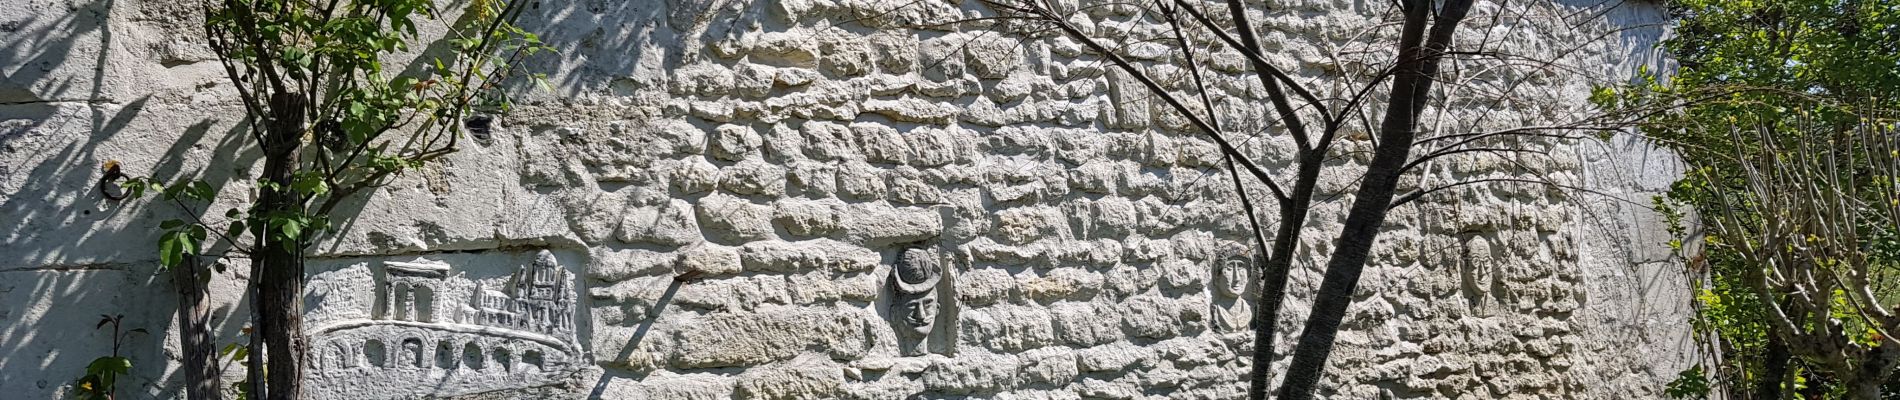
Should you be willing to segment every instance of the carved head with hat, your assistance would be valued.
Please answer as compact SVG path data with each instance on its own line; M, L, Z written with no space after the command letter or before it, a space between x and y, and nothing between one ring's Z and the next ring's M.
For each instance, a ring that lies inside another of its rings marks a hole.
M940 263L932 252L921 248L910 248L902 251L892 269L893 292L895 296L892 303L897 318L907 329L899 329L898 334L910 344L903 346L905 355L920 355L924 353L925 344L937 318L938 309L936 288L941 277Z

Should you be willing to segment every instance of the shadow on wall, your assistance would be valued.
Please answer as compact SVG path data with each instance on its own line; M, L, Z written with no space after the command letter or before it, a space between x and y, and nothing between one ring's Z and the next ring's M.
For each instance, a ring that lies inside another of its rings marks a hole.
M677 9L684 5L694 6L702 11L698 14L709 18L715 5L732 2L723 0L611 1L536 1L525 11L519 23L524 29L539 34L543 42L555 48L553 59L534 60L534 70L547 72L551 83L559 89L558 95L613 92L624 95L626 90L659 82L635 82L637 76L656 74L662 82L667 65L678 65L679 44L691 41L662 25L669 9Z
M1661 47L1662 41L1667 39L1668 15L1655 7L1642 6L1647 1L1617 0L1559 0L1555 3L1588 12L1564 16L1565 20L1573 21L1604 20L1617 28L1601 37L1617 47L1625 52L1605 52L1610 59L1603 61L1619 67L1613 76L1635 76L1638 68L1646 68L1649 72L1663 73L1674 70L1674 61L1668 58Z
M638 90L664 85L671 69L701 56L702 46L719 39L737 39L749 31L776 32L788 28L782 18L769 18L768 13L782 13L780 2L769 0L744 0L588 1L561 2L540 0L535 2L523 15L519 25L531 32L537 32L545 43L556 49L554 58L535 60L534 70L547 72L559 95L589 94L632 95Z
M1612 274L1589 277L1595 291L1605 292L1617 299L1628 299L1629 304L1590 303L1606 320L1598 322L1604 334L1623 342L1639 338L1682 355L1676 364L1685 369L1695 352L1692 336L1664 337L1653 332L1680 332L1653 328L1682 322L1670 319L1692 317L1687 296L1670 297L1689 287L1693 279L1681 266L1682 259L1667 245L1673 238L1662 215L1651 208L1652 197L1665 195L1684 170L1678 157L1640 137L1622 132L1607 141L1584 141L1579 155L1585 186L1595 192L1580 194L1584 256L1603 268L1621 268ZM1621 28L1603 34L1615 50L1605 52L1604 64L1613 66L1612 75L1628 77L1628 83L1641 84L1644 72L1657 75L1659 80L1666 80L1676 67L1661 45L1669 38L1667 12L1655 7L1638 7L1628 0L1562 0L1558 3L1576 7L1595 7L1591 13L1568 18L1602 18ZM1673 366L1657 368L1660 373L1674 375Z
M1583 208L1582 246L1586 259L1604 270L1587 278L1593 290L1623 301L1590 303L1597 320L1592 324L1600 335L1622 341L1648 343L1657 350L1651 359L1657 363L1653 369L1660 375L1670 376L1694 364L1700 356L1692 332L1669 328L1694 317L1690 289L1699 276L1685 267L1682 256L1668 245L1673 238L1666 217L1651 207L1652 198L1664 195L1685 170L1678 157L1636 136L1619 134L1610 141L1597 143L1583 151L1585 184L1601 193L1587 199ZM1695 222L1691 217L1683 228L1693 230Z
M69 267L150 259L155 240L146 236L159 219L176 217L168 207L145 209L141 202L118 202L105 198L96 186L107 160L120 161L127 174L173 180L189 176L207 176L214 184L227 180L224 171L188 170L186 163L203 165L200 159L234 154L241 143L228 136L213 144L200 143L211 130L229 127L229 121L189 118L212 111L166 103L178 93L122 93L128 90L154 87L147 80L129 79L128 74L177 61L173 55L128 56L129 48L147 44L114 39L136 19L141 5L101 0L67 7L40 5L8 5L22 20L0 21L0 29L8 31L0 46L0 79L0 183L0 254L0 259L13 261L0 269ZM180 154L189 156L158 159L158 154ZM229 158L217 158L212 163L231 163ZM146 150L165 147L165 153Z
M111 354L111 333L92 329L100 314L127 314L126 329L143 328L156 333L165 331L152 323L168 315L154 310L129 310L124 307L128 295L140 295L139 284L152 278L132 271L132 264L100 262L72 263L57 258L63 250L124 248L98 241L100 235L62 228L78 225L88 228L130 210L103 208L104 199L91 189L97 168L98 145L112 138L143 110L147 98L122 105L92 102L100 97L106 58L102 51L95 59L73 56L74 49L111 46L113 35L107 24L113 1L82 4L66 13L8 13L26 19L0 22L6 36L0 50L8 61L0 67L0 227L0 307L0 371L6 371L0 391L25 398L51 398L82 373L92 358ZM130 334L126 339L123 354L137 360L165 360L153 334ZM89 93L72 93L88 83L85 77L61 73L93 60ZM127 388L151 384L157 374L146 368L124 381Z
M655 316L639 323L634 332L625 343L616 359L629 359L634 351L638 351L655 323L659 320L658 316L665 312L682 285L688 284L692 279L676 279L671 280L664 291L651 307L651 313ZM638 381L644 379L649 373L631 372L614 369L603 369L601 377L592 384L588 398L598 399L603 397L610 383L616 379L621 379Z
M131 375L119 379L118 394L128 398L174 398L182 391L182 371L173 368L177 350L174 332L176 299L168 276L126 264L108 264L82 269L0 271L0 372L0 392L8 393L8 398L60 398L70 393L72 382L84 374L87 365L95 358L112 355L111 327L99 328L97 323L102 315L124 315L123 330L144 329L144 333L126 333L119 352L135 364ZM225 304L212 309L212 329L220 344L238 340L244 320L233 321L225 316L249 314L241 305Z
M258 160L231 101L204 102L197 98L228 93L221 73L168 77L191 81L178 88L155 85L136 73L209 66L205 59L180 61L130 31L163 37L181 37L166 30L195 28L196 15L158 17L138 15L165 4L149 1L98 0L79 4L0 4L0 96L0 301L0 384L0 392L30 398L57 398L93 358L111 354L110 334L92 329L100 314L124 314L124 328L152 332L128 336L122 352L135 363L134 374L120 381L121 396L164 399L180 389L182 375L167 366L176 354L175 324L176 297L169 276L154 268L159 222L185 216L180 208L149 195L145 199L117 201L106 198L98 187L106 161L119 161L127 175L152 177L166 183L200 178L223 190L221 202L194 211L212 222L247 199L250 168ZM656 16L664 7L643 2L561 3L557 7L539 6L525 17L531 30L544 31L565 59L553 64L584 66L589 73L558 76L622 76L635 69L646 50L675 40L643 36L666 30L630 28L633 20ZM237 342L248 315L242 301L219 304L212 314L217 344ZM214 299L240 299L246 267L239 265L213 283ZM336 225L349 229L361 200L348 202L336 212ZM559 84L573 89L602 82L566 80ZM606 55L598 60L585 59L587 54ZM181 26L155 26L182 21Z
M229 121L196 118L217 111L163 102L174 93L124 93L150 86L150 82L124 79L129 72L174 61L166 56L127 57L129 44L117 39L139 4L105 0L74 5L0 4L6 19L0 25L0 121L0 372L0 398L61 398L94 358L112 354L111 330L95 328L101 315L124 315L123 330L142 329L145 333L126 333L120 352L135 364L131 375L120 379L118 394L138 398L169 398L180 389L178 374L168 366L177 352L172 333L177 303L170 277L155 268L158 221L183 216L177 207L149 199L116 201L106 198L98 186L106 161L119 161L127 174L169 181L202 176L217 186L234 181L235 172L202 166L252 163L255 157L236 157L244 144ZM221 342L235 340L243 322L234 325L225 317L242 311L227 303L212 310L214 331ZM213 281L217 292L238 284L235 280Z
M122 378L118 386L122 394L144 397L156 395L166 383L162 373L167 359L163 351L171 314L160 307L143 307L145 302L169 292L157 277L150 274L117 269L124 266L100 266L95 269L48 271L0 271L0 370L6 379L0 380L0 390L18 398L56 398L69 390L68 385L85 373L85 368L94 358L111 355L112 329L94 329L102 314L124 314L125 330L144 329L151 333L131 333L124 336L121 355L132 359L136 367L132 376Z
M105 73L106 56L102 52L94 61L72 56L73 50L85 48L101 49L111 46L114 34L106 25L116 0L96 0L85 4L74 5L68 13L20 13L15 16L27 16L26 20L0 21L0 33L6 33L10 38L0 45L0 53L12 60L0 66L0 105L54 101L86 101L98 99L102 87L96 83ZM72 93L75 87L85 85L83 78L58 74L68 71L67 63L96 61L91 74L93 83L89 94ZM96 48L89 43L92 36L98 36Z

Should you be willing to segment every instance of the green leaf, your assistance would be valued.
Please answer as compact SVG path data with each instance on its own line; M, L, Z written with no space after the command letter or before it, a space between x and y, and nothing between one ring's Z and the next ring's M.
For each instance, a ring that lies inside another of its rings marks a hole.
M161 267L169 268L174 267L180 264L185 256L185 250L188 245L188 240L182 231L170 231L162 235L159 244L159 255Z
M123 374L128 373L132 365L130 358L120 357L101 357L93 361L87 368L87 372L92 375Z
M239 343L233 342L226 345L219 350L218 355L219 359L225 359L230 358L233 353L239 349L242 348Z
M187 235L191 240L190 245L188 249L191 254L200 254L200 248L199 244L203 243L207 236L207 228L203 225L197 225L195 224L188 227L185 231Z
M162 199L170 200L179 199L189 187L188 183L187 185L176 185L165 188L161 193Z
M1616 107L1616 94L1615 89L1605 86L1601 86L1593 89L1588 101L1602 108L1608 109Z
M1668 384L1665 389L1665 394L1672 398L1689 398L1704 397L1708 395L1710 390L1708 381L1702 370L1702 366L1698 365L1680 372L1678 378Z
M390 89L393 91L409 91L419 82L418 79L411 77L398 77L390 82Z
M318 196L328 192L328 186L322 178L316 174L301 174L292 181L292 190L307 196Z
M310 58L305 50L297 47L287 47L282 50L281 58L285 63L302 68L308 68L310 65Z
M299 239L304 227L302 222L295 219L285 218L280 220L280 230L286 240L294 242Z
M142 198L148 188L157 188L161 186L149 178L132 178L121 184L121 186L128 194L128 198Z
M233 220L227 227L225 232L226 240L234 240L239 237L244 233L246 226L243 220Z
M206 200L206 201L214 199L216 194L216 189L212 187L209 183L202 181L195 181L190 184L193 198L199 200Z

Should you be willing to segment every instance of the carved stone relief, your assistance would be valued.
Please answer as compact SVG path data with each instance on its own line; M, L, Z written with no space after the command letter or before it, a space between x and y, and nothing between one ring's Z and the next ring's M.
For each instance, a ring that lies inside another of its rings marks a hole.
M1249 283L1248 264L1247 260L1241 259L1231 259L1219 262L1216 266L1215 274L1217 294L1229 298L1241 298Z
M1462 292L1467 300L1468 312L1478 316L1491 316L1495 311L1495 305L1499 303L1499 298L1503 293L1502 282L1497 280L1497 275L1493 269L1497 267L1494 252L1489 240L1482 236L1474 236L1466 240L1463 250L1463 256L1459 261L1459 268Z
M1250 264L1248 259L1240 258L1217 261L1214 266L1213 298L1210 322L1217 332L1239 332L1247 329L1252 317L1252 309L1244 297L1250 282Z
M893 298L890 303L892 316L897 319L900 354L907 356L919 356L928 353L929 339L935 327L939 311L937 287L942 275L941 265L931 252L923 249L912 248L902 251L893 267L891 279Z
M320 398L409 398L432 395L452 395L551 384L584 363L575 338L575 280L550 251L541 250L532 262L516 267L510 276L472 280L441 261L383 262L374 309L367 318L337 320L310 330L313 366L307 379L319 381Z

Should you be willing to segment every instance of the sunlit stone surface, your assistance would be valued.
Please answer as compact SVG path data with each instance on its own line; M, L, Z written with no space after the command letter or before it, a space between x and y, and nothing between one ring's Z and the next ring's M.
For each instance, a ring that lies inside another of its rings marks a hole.
M559 51L524 65L549 74L553 92L522 85L524 102L454 154L341 209L334 237L314 247L306 298L313 398L347 400L419 397L672 399L779 398L831 399L1000 398L1228 399L1243 395L1252 352L1253 242L1219 152L1167 105L1066 37L1014 38L957 19L993 15L971 2L884 0L671 0L667 1L542 1L522 22ZM1481 178L1545 179L1586 192L1535 185L1473 185L1394 210L1366 271L1321 389L1326 398L1650 398L1694 359L1684 284L1659 218L1642 208L1678 171L1672 157L1624 136L1608 140L1518 139L1537 153L1511 158L1480 154L1443 158L1405 180L1407 189ZM203 175L225 188L209 217L243 203L255 172L229 167L251 159L234 93L203 42L195 2L0 0L0 394L4 398L61 398L91 359L110 352L110 333L92 329L98 314L124 314L129 335L123 351L136 365L119 386L124 398L176 398L182 391L174 297L168 276L155 273L157 222L179 216L169 203L106 200L92 189L104 161L117 160L132 174L171 180ZM1544 73L1449 75L1450 103L1426 111L1428 134L1477 131L1562 117L1581 110L1591 85L1624 81L1639 67L1668 68L1651 53L1663 14L1654 2L1564 2L1478 6L1459 45L1553 60L1566 67ZM1395 28L1382 1L1274 1L1253 16L1271 60L1323 94L1355 88L1390 57ZM1241 56L1200 33L1192 35L1223 127L1269 171L1288 170L1292 142L1280 132ZM1278 339L1285 350L1302 322L1368 144L1362 131L1345 133L1297 259ZM1187 93L1193 86L1165 25L1128 7L1057 1L1071 22L1121 47L1164 86ZM937 267L929 328L908 322L892 278L905 248L927 251ZM241 273L224 273L210 283L218 344L240 342L247 314ZM1253 187L1263 225L1278 215L1264 187ZM1492 103L1485 96L1506 82L1517 86L1513 101ZM234 363L225 382L243 377Z

